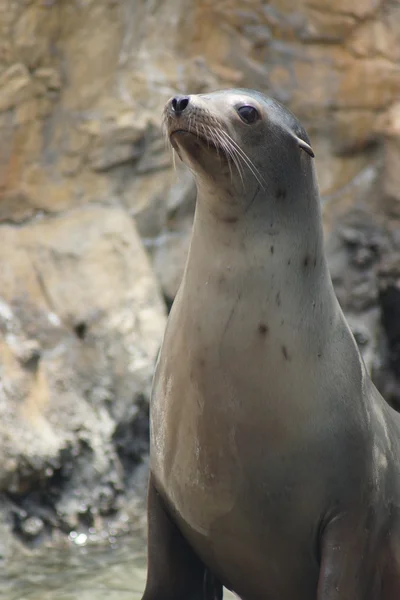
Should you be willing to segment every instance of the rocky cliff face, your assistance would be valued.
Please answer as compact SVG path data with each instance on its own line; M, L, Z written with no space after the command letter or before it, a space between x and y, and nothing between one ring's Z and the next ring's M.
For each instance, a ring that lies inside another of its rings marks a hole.
M288 105L304 123L313 142L322 196L328 253L336 291L375 379L390 402L400 403L400 0L309 1L289 2L183 0L135 2L128 0L0 0L0 482L5 518L15 530L32 537L57 525L67 530L96 523L127 504L132 474L146 446L146 408L153 367L165 324L165 300L170 303L178 288L187 249L195 197L191 175L179 166L175 173L160 129L162 106L174 92L195 93L226 87L256 87Z

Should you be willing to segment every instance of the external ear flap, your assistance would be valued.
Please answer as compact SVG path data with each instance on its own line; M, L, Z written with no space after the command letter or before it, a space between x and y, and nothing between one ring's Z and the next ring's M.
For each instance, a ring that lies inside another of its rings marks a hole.
M315 155L310 145L307 143L302 139L296 136L296 139L298 143L298 145L301 149L305 150L305 152L313 158L315 157Z

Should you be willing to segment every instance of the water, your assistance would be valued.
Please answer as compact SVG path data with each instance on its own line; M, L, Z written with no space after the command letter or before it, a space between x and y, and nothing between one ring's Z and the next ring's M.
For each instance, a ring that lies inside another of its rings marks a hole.
M118 539L114 547L73 547L61 549L46 549L32 555L16 557L0 569L0 600L140 600L145 585L146 573L146 561L145 542L138 536L134 538L123 537ZM234 596L225 589L224 600L236 600Z
M0 570L0 599L6 600L140 600L145 585L146 571L145 545L143 540L139 539L120 538L115 547L97 547L86 548L73 547L65 549L47 549L33 555L23 556L13 559Z

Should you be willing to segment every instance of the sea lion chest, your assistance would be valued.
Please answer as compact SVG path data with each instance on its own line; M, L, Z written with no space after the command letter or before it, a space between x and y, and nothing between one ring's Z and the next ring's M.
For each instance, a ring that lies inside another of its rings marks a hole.
M291 483L304 468L304 462L295 457L303 412L296 417L297 406L290 407L292 418L288 419L289 400L292 395L292 379L301 367L291 360L283 339L277 342L277 323L267 324L262 305L255 310L251 292L227 297L207 289L196 306L185 302L185 297L178 297L171 313L155 377L151 405L152 448L151 453L152 471L167 500L184 525L209 540L214 534L221 541L221 528L237 537L241 530L249 535L265 518L267 504L270 519L281 522L283 503L288 511L294 511ZM261 512L255 520L255 505ZM254 496L259 496L259 502L254 503ZM280 327L280 336L285 335Z

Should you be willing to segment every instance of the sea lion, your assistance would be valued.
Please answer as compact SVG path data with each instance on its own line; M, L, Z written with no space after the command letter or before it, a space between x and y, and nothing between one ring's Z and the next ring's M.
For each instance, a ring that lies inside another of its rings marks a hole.
M300 122L283 106L257 92L241 89L172 98L165 107L166 129L172 145L184 163L193 171L198 193L191 243L181 286L172 308L156 369L151 400L151 446L148 509L148 575L143 600L189 600L222 598L222 584L246 600L399 600L400 594L400 416L385 402L372 383L334 293L324 252L319 195L310 140Z

